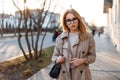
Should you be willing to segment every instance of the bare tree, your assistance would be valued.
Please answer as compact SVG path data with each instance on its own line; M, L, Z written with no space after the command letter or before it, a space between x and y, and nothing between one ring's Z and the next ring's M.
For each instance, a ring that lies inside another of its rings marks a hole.
M3 0L2 1L2 19L1 32L1 37L3 37L3 33L4 23L4 4L3 6L4 2Z
M23 15L22 10L18 7L14 1L15 0L12 0L14 5L15 5L15 7L19 10L20 16L18 19L18 42L20 49L21 49L24 56L26 60L30 60L29 59L24 49L23 48L21 40L22 35L21 34L20 27ZM24 2L25 2L25 1L24 0ZM30 55L31 55L31 54L30 53Z
M44 42L44 40L47 33L47 31L45 31L45 33L42 39L42 41L40 46L39 58L41 56L41 53L42 53L42 47ZM48 25L50 23L50 20L52 18L52 14L50 15L49 22L47 23L47 25L46 25L46 30L48 28ZM56 5L54 6L53 12L55 9L57 5L57 2ZM49 7L49 8L51 8ZM49 4L50 5L50 4ZM47 14L47 13L46 13ZM45 18L44 18L45 19ZM44 21L45 21L45 20Z
M25 7L26 1L27 0L24 0L24 11L23 11L18 7L17 3L13 0L12 0L16 8L19 10L20 16L18 19L19 19L18 28L18 40L21 51L22 50L24 57L25 55L26 60L37 59L39 58L37 57L40 57L41 52L44 40L46 33L46 31L42 39L42 43L40 49L40 53L39 51L38 44L41 32L42 32L42 26L44 22L50 8L51 2L51 0L50 0L49 5L47 5L48 7L46 11L45 9L47 2L47 0L43 0L43 3L41 0L42 6L42 8L40 9L36 9L37 12L34 12L30 10L26 5ZM24 49L23 48L21 40L21 37L25 37L26 43L28 50L29 53L27 57L27 55ZM20 26L23 19L24 21L24 23L23 23L25 27L25 36L22 36L21 34L21 30ZM49 23L48 21L47 25ZM38 14L33 14L36 13ZM29 35L30 32L30 37ZM33 50L33 54L32 52ZM46 28L47 30L47 27Z

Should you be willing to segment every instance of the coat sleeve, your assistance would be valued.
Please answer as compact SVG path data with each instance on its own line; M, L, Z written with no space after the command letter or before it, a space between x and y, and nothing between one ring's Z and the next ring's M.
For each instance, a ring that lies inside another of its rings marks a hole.
M89 64L94 63L96 58L96 48L94 39L92 35L90 33L89 38L89 47L88 51L87 62L85 63Z
M53 63L54 62L55 63L57 59L58 55L59 57L60 55L62 44L62 39L61 41L60 36L58 36L56 40L55 48L54 49L53 54L51 59Z

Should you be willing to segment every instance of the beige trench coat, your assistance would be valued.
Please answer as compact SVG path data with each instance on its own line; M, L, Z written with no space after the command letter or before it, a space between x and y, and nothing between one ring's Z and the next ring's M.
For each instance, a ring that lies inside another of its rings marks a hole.
M93 63L95 60L96 56L95 43L92 35L90 34L88 34L88 40L82 41L81 42L81 38L80 40L79 38L74 45L74 47L75 50L72 50L74 51L76 50L76 47L78 45L79 45L78 47L78 51L77 55L80 55L76 57L78 57L78 58L82 57L83 58L87 58L88 60L89 61L85 64L83 64L71 70L71 73L71 74L70 75L70 64L71 54L68 52L70 51L68 47L69 45L68 38L67 40L68 34L67 32L63 32L62 34L57 37L56 43L54 51L52 58L52 62L54 62L55 63L58 56L60 56L62 51L62 43L63 45L63 56L64 56L66 60L65 63L61 64L62 65L61 70L59 76L57 80L91 80L91 74L89 68L89 64ZM63 42L63 38L64 40L64 45ZM72 77L71 79L71 75L72 74ZM79 39L80 41L80 42L79 44ZM80 56L81 55L83 56Z

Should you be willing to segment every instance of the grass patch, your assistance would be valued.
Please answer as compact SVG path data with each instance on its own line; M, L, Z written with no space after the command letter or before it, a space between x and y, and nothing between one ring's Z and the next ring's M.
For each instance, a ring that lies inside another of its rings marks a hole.
M0 80L25 80L27 79L34 74L43 68L47 66L51 63L51 57L53 52L54 46L47 48L43 50L41 57L42 58L37 59L39 60L34 60L26 61L24 57L24 56L19 57L15 59L1 63L0 64Z

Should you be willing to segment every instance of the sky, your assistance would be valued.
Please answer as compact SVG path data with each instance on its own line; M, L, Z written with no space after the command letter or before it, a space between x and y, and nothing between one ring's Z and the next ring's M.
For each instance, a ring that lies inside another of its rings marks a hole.
M70 8L71 6L79 12L81 16L85 17L85 20L90 23L90 22L94 22L95 25L100 26L107 26L107 14L103 14L103 1L105 0L58 0L60 1L56 0L52 0L53 7L54 5L55 7L54 3L58 3L57 4L55 11L60 13L64 11L64 9ZM2 13L2 9L4 8L4 13L13 14L14 14L16 9L13 4L12 1L12 0L0 0L0 13ZM27 4L25 5L30 6L28 7L34 9L41 6L40 5L39 3L37 2L42 0L40 0L27 0ZM23 3L23 0L17 0L20 2L18 3L21 8L22 10L23 8L24 7L22 3ZM2 4L2 1L3 1L4 4ZM50 0L48 0L49 3ZM4 7L1 6L4 5ZM22 4L19 4L20 3Z
M76 9L79 13L81 16L85 17L85 20L90 23L90 22L94 22L95 25L102 26L107 26L107 14L103 13L103 9L104 5L102 4L104 4L104 0L71 0L69 3L68 0L66 0L66 3L64 0L62 1L61 2L61 6L63 4L67 6L65 6L66 8L71 6L69 5L72 5L72 8Z

